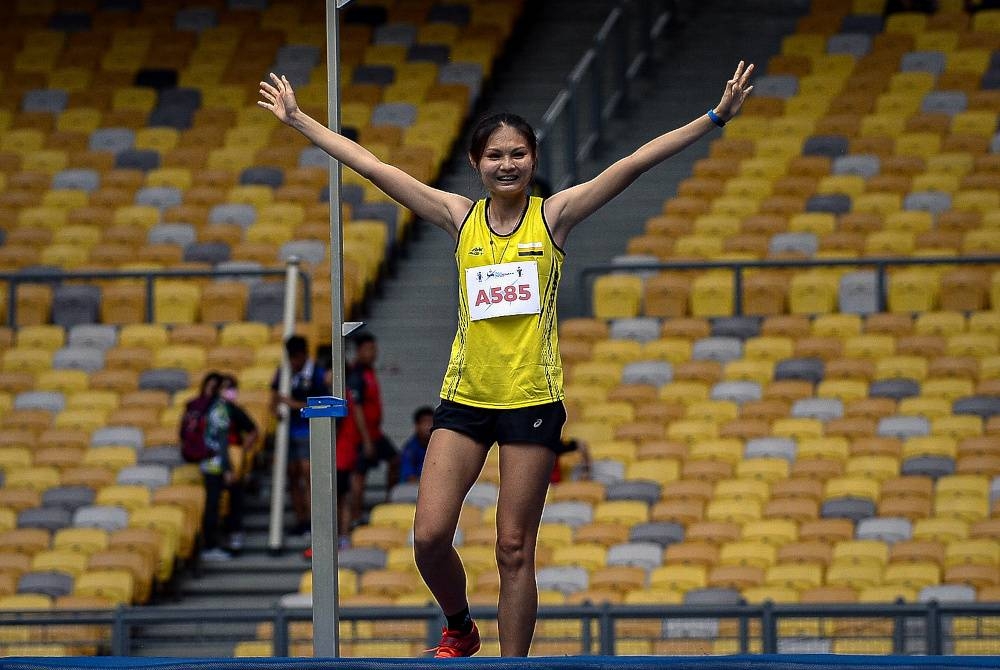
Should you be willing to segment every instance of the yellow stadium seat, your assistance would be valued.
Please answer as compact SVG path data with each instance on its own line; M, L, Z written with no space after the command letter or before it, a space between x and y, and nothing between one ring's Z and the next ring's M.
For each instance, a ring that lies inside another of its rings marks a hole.
M792 278L789 291L789 311L794 314L815 314L828 313L834 311L838 293L838 280L836 275L823 271L803 271L795 274Z
M942 542L947 543L953 541L966 539L968 535L968 523L961 518L949 517L929 517L916 519L913 524L912 539Z
M936 276L924 270L900 270L892 275L889 280L888 297L888 306L890 312L924 312L933 310L936 306L939 289L939 282Z
M638 316L642 292L642 280L639 276L624 274L609 274L597 278L594 283L594 313L596 317L604 319Z
M727 272L708 272L697 277L692 284L690 302L691 315L699 317L722 316L732 314L734 305L733 301L732 276Z

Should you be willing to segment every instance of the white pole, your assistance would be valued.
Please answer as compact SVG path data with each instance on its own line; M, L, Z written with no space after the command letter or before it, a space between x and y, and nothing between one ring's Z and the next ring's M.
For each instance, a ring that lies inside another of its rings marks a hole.
M268 545L269 552L273 554L281 553L283 541L284 494L286 482L289 410L284 404L278 406L279 421L276 430L273 462ZM286 270L283 322L283 342L294 333L299 265L299 258L292 257L287 261ZM278 389L279 395L286 397L291 393L291 372L287 354L283 348L281 365L279 370Z
M311 436L311 462L313 541L313 639L315 657L339 657L339 598L337 543L338 533L347 530L338 528L337 486L335 472L336 432L333 419L324 419L319 434ZM329 166L330 237L331 325L332 396L345 399L344 376L342 242L340 162L331 159ZM347 4L346 0L326 0L327 44L328 126L335 131L340 130L339 53L339 30L337 9Z

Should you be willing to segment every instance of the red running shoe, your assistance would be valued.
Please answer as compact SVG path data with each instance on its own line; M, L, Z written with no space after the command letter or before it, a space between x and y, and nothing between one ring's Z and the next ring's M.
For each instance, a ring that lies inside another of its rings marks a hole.
M480 650L481 643L480 636L477 626L474 622L472 629L465 635L456 630L443 629L442 638L438 646L426 651L435 652L433 658L455 658L472 656Z

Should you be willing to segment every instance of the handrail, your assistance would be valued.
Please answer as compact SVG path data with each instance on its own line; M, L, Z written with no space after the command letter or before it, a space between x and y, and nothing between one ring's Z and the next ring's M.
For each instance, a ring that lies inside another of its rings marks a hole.
M733 288L733 315L742 315L741 295L744 270L752 269L839 267L874 267L876 275L876 287L877 311L886 311L886 272L889 267L920 265L971 265L1000 264L1000 255L979 255L974 256L896 257L875 257L812 259L779 259L763 260L687 261L616 263L595 264L581 269L579 286L581 305L591 304L591 283L594 277L603 274L679 270L704 270L721 269L730 270L734 273Z
M145 322L152 322L154 318L154 285L157 280L184 277L205 277L216 278L239 277L286 277L286 268L262 269L247 269L235 268L220 270L172 269L152 270L66 272L54 271L23 273L0 272L0 282L7 282L10 286L7 309L7 324L12 327L17 324L17 288L23 284L59 284L70 281L108 279L112 280L143 279L145 284ZM312 320L311 278L308 273L300 272L299 276L302 280L304 297L303 304L303 316L306 321ZM298 259L289 259L289 263L298 262Z
M759 641L762 654L778 654L779 628L782 621L803 618L894 619L893 654L906 655L917 653L941 655L944 649L945 628L942 624L942 617L1000 616L1000 603L972 602L937 602L908 603L901 601L890 603L776 604L769 601L759 604L709 605L633 605L584 603L570 606L541 606L538 612L538 619L579 619L581 624L581 654L592 654L594 638L588 622L598 621L596 641L599 654L614 655L616 646L615 621L623 619L735 619L740 622L737 642L741 653L752 653L753 642ZM0 611L0 630L7 626L40 625L106 625L111 627L110 654L129 657L132 628L173 624L250 623L271 622L273 626L273 656L289 656L289 623L311 620L311 610L308 606L228 609L133 607L121 606L114 610ZM399 607L343 607L340 613L342 621L369 621L383 619L423 621L427 623L428 644L432 646L440 632L440 610L428 605ZM921 651L906 650L906 620L923 620L927 647ZM496 617L496 608L479 608L476 615L488 620ZM750 621L759 621L759 634L751 634Z
M664 32L672 19L671 2L667 0L620 0L595 34L592 43L571 71L565 86L557 95L544 114L537 132L540 174L548 180L555 191L576 183L579 173L579 166L599 148L604 138L607 121L622 112L628 99L631 85L652 58L654 45Z

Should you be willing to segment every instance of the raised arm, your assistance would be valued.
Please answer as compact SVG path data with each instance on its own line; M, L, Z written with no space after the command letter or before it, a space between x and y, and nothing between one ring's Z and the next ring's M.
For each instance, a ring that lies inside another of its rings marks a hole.
M644 144L631 154L615 162L591 180L566 189L550 197L545 204L545 215L557 244L562 245L573 227L619 194L646 171L689 146L706 134L717 127L716 122L706 113L683 126L668 132ZM736 116L753 86L747 85L755 65L744 66L744 62L740 61L732 78L726 82L725 89L719 104L712 110L721 124Z
M416 215L442 228L455 237L462 221L472 204L470 200L462 196L437 189L423 183L396 167L383 162L359 144L331 130L308 115L298 107L292 86L284 76L279 77L271 72L272 83L260 82L260 94L262 98L257 104L273 113L279 120L302 133L305 137L332 157L362 175L399 203L413 211Z

